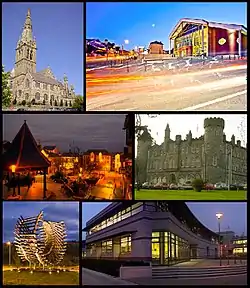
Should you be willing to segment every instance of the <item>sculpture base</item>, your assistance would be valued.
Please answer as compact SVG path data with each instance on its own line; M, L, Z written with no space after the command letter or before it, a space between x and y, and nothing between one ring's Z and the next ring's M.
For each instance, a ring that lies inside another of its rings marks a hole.
M44 268L44 269L40 267L36 268L32 268L26 267L27 268L21 267L23 268L14 268L10 270L13 271L14 271L18 273L25 272L29 271L31 274L36 273L50 273L48 274L57 273L70 272L70 270L65 268L46 268L48 267Z

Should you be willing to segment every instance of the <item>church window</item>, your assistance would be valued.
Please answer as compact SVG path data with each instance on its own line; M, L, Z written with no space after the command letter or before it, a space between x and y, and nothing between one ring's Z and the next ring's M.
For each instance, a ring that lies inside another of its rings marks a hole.
M48 101L48 95L46 94L44 94L44 100L47 101Z
M29 94L27 92L25 95L25 99L28 100L29 98Z
M25 57L29 59L29 48L27 48L27 57Z
M181 160L180 163L181 167L184 167L184 160Z
M19 97L23 96L22 95L22 91L20 90L17 92L19 93Z
M54 90L54 86L52 85L50 85L51 90Z
M54 101L55 99L54 100L54 95L51 95L51 100Z
M40 88L40 83L38 82L36 82L35 85L36 88Z
M44 83L43 85L43 89L47 90L47 84Z
M32 49L30 52L30 60L32 60L33 56Z
M38 91L35 95L35 99L38 100L40 100L40 93Z
M27 78L25 82L25 87L28 88L30 88L30 82Z
M215 166L217 166L217 156L213 156L213 161L212 165Z

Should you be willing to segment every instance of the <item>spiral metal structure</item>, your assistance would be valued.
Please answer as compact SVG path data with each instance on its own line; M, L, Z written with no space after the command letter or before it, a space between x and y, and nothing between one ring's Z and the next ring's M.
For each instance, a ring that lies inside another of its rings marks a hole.
M40 264L44 267L50 265L55 265L59 264L62 260L65 254L66 250L66 229L65 225L63 221L57 222L47 221L43 220L43 213L42 211L36 216L27 218L19 217L14 230L15 238L14 242L18 255L22 261L28 261L30 265Z

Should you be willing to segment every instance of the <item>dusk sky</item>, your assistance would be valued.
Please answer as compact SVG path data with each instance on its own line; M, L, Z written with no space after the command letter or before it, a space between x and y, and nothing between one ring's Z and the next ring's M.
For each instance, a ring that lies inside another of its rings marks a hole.
M58 221L64 221L66 228L68 241L79 241L79 206L78 202L35 202L37 201L27 202L22 201L20 202L9 202L5 201L3 204L3 242L12 241L14 240L14 234L13 232L17 221L20 216L27 217L32 217L38 215L42 210L44 213L44 220L60 222Z
M201 223L214 232L218 232L218 222L216 217L216 213L220 212L224 214L221 223L221 231L233 231L240 236L244 232L245 236L247 233L247 202L186 202L188 206L192 212L198 219ZM84 203L82 207L82 223L84 229L86 225L86 222L107 206L111 203L109 202L104 202L100 203ZM85 233L83 233L83 240L85 237Z
M5 67L5 71L10 71L14 68L15 56L17 42L22 32L28 8L31 8L31 15L33 30L33 36L35 36L37 44L37 71L43 70L49 66L57 79L62 80L65 72L68 77L69 83L74 85L76 94L83 95L83 56L84 52L83 17L83 3L2 3L2 62Z
M188 18L203 19L208 21L219 22L230 24L241 24L247 26L247 3L241 3L237 2L233 3L228 2L218 3L171 2L165 3L159 3L155 2L149 3L138 2L134 3L87 3L86 10L87 22L86 20L87 38L96 38L101 40L108 39L118 45L124 45L124 49L129 48L133 48L136 46L148 46L151 41L163 41L165 50L169 48L169 35L175 26L181 18ZM125 44L124 40L129 40L129 45Z
M25 119L36 141L40 140L42 146L51 145L56 145L61 152L69 152L69 144L72 148L75 146L79 147L81 151L85 151L89 149L105 149L111 152L121 152L124 150L125 142L125 131L123 130L125 118L125 115L112 114L91 114L65 115L39 114L35 115L27 114L5 114L3 117L3 140L12 141L18 132Z

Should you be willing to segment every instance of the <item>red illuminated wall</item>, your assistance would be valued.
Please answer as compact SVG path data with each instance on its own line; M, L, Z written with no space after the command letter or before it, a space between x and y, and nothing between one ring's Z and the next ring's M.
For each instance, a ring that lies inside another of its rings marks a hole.
M237 41L238 35L238 31L232 32L229 31L229 30L217 28L209 28L208 35L208 39L209 45L208 50L209 55L213 56L214 55L233 54L238 52L238 45ZM221 45L217 42L222 38L223 38L227 41L222 45ZM246 42L247 41L242 39L242 41Z

